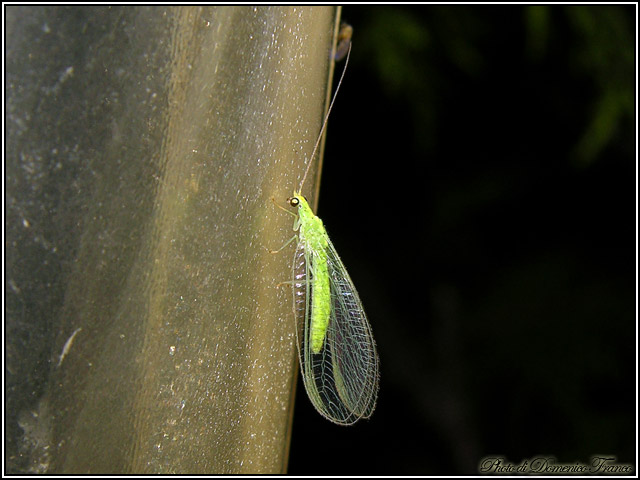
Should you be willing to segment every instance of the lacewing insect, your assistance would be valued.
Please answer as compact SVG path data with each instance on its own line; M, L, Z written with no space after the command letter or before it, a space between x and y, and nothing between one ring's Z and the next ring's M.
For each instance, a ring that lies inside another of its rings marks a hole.
M300 185L288 202L290 206L297 209L297 214L280 207L295 216L294 228L297 232L279 251L296 238L297 244L293 264L293 299L300 367L305 388L312 403L321 415L336 424L351 425L362 418L369 418L374 411L379 385L379 361L371 328L354 285L328 236L321 220L313 212L302 192L302 188L321 139L336 95L334 95ZM349 32L349 44L344 68L336 90L337 95L348 63L351 45Z

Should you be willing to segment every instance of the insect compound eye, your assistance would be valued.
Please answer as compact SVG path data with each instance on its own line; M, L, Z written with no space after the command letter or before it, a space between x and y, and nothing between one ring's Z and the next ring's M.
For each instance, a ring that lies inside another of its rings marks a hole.
M289 199L289 202L292 207L296 207L298 206L300 202L298 198L297 197L293 197Z

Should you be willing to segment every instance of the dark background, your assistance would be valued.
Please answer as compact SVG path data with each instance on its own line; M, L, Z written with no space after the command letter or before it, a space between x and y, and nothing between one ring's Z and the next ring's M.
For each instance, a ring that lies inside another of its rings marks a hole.
M636 388L636 293L635 6L510 6L355 6L343 8L342 18L354 27L352 57L329 124L318 213L357 286L374 331L381 360L381 390L374 416L351 427L335 426L316 413L299 383L290 458L290 474L476 474L482 457L499 456L516 465L541 455L566 464L588 464L593 455L615 456L618 462L635 464ZM344 64L336 64L336 79Z

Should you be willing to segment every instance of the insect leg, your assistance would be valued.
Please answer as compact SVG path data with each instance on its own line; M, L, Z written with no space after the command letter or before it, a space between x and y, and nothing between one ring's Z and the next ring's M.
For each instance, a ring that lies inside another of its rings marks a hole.
M293 237L286 242L283 246L276 250L269 250L268 249L269 253L274 254L279 252L285 248L288 245L295 239L297 239L297 235L294 235Z

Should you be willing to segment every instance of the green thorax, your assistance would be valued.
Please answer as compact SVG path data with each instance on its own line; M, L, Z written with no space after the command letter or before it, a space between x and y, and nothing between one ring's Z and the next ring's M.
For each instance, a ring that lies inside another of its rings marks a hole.
M327 235L321 219L314 214L305 198L298 192L294 192L294 196L299 202L298 208L300 235L301 241L303 241L306 247L317 253L324 252L327 246Z

